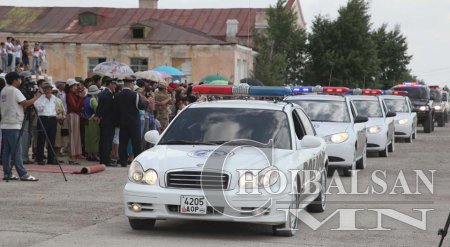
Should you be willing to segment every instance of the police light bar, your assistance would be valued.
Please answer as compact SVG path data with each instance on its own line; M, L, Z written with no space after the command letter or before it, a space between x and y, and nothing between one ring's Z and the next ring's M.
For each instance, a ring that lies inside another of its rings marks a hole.
M362 90L362 94L365 95L380 95L384 92L382 90L366 89L364 90Z
M431 89L440 89L440 86L438 85L433 85L428 87Z
M335 94L342 94L350 92L350 89L345 87L324 87L323 90L324 93Z
M292 95L292 91L291 88L287 87L260 86L250 86L247 84L241 84L237 86L226 86L204 85L194 86L192 90L200 94L212 95L235 96L256 96L277 97L282 97Z
M388 91L384 91L383 94L386 95L393 95L404 96L408 95L408 91L400 91L386 90Z
M402 85L409 87L414 86L420 85L416 82L404 82Z

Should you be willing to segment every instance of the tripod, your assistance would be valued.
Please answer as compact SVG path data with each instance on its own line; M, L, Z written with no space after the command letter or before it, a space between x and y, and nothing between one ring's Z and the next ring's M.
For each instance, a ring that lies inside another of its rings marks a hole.
M21 129L20 128L18 139L16 140L16 144L14 148L12 153L14 158L14 155L17 151L18 148L24 131L25 121L26 121L30 118L31 112L34 108L37 118L38 124L39 126L39 123L42 128L41 132L42 131L43 131L47 142L51 150L47 150L48 152L52 152L55 158L57 157L54 148L51 144L50 140L42 122L38 114L38 112L34 105L31 106L25 109L25 114ZM68 181L62 168L59 162L57 160L57 163L66 182ZM12 171L13 167L11 161L8 161L10 166L9 167L9 173L7 174L12 174ZM7 182L9 182L11 176L6 179ZM17 162L15 159L13 160Z

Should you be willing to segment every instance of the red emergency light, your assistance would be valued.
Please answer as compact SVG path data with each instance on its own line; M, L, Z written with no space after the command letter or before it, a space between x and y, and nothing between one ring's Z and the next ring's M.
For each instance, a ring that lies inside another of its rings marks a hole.
M405 96L408 94L408 91L394 91L393 90L392 95L396 95Z
M324 87L323 89L323 93L336 94L342 94L350 92L350 89L345 87Z
M438 85L433 85L428 87L431 89L440 89L440 86Z
M365 95L380 95L384 92L382 90L366 89L364 90L362 90L362 94Z
M232 90L232 86L212 86L204 85L201 85L193 87L192 91L200 94L211 95L233 95Z

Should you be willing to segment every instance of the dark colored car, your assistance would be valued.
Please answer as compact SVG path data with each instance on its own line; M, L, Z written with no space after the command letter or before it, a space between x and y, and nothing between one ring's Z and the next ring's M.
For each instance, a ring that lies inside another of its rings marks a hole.
M435 114L434 105L434 101L429 88L427 86L418 84L410 83L412 84L408 84L398 85L392 88L392 90L399 91L404 91L408 92L407 96L409 97L413 106L412 108L417 114L418 120L418 124L421 124L424 128L424 133L430 133L434 130Z

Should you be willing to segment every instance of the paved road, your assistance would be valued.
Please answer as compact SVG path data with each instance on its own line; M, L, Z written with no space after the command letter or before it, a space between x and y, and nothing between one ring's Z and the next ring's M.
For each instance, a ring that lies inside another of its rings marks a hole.
M241 224L210 222L157 221L157 228L152 231L132 231L122 212L121 191L126 180L127 170L123 168L109 169L103 173L91 175L68 175L69 182L64 182L61 174L35 173L42 180L38 183L10 182L0 182L0 246L136 246L140 245L153 246L275 246L436 246L438 241L437 230L443 226L450 209L450 148L450 128L437 128L433 134L419 133L418 138L413 144L397 143L396 152L387 159L375 157L369 158L367 169L361 172L358 177L359 192L375 184L370 180L373 170L386 170L387 176L388 192L392 190L398 174L402 170L413 193L416 191L416 176L413 170L436 170L432 195L423 183L419 183L420 195L402 195L402 189L396 188L397 195L337 195L337 189L331 189L328 198L329 204L326 212L312 215L319 220L323 220L338 209L366 209L358 212L356 218L356 227L364 230L356 231L338 231L330 230L339 227L339 217L335 216L317 230L313 230L303 223L300 226L300 232L293 238L272 237L270 227ZM377 214L367 209L392 209L420 220L422 214L412 209L434 209L427 213L426 230L421 230L385 216L382 217L382 226L391 231L371 231L366 229L377 228ZM350 179L342 178L343 185L350 191ZM380 191L380 187L374 186L375 190Z

